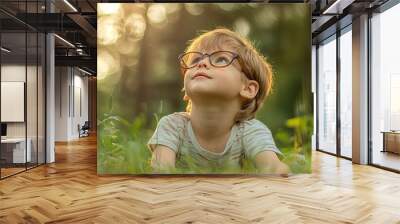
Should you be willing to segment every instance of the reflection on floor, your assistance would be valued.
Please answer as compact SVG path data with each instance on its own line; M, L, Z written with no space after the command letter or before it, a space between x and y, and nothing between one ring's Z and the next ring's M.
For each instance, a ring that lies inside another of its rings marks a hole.
M1 168L1 177L3 178L11 175L25 170L25 166L24 168Z
M19 165L13 164L3 164L5 163L1 164L2 167L0 171L1 175L0 177L3 178L26 170L26 166L28 170L29 169L33 167L35 167L38 165L35 163L27 163L25 168L25 164L17 164Z
M373 155L373 164L374 164L386 167L400 171L400 155L398 154L393 153L389 152L383 152L376 150Z

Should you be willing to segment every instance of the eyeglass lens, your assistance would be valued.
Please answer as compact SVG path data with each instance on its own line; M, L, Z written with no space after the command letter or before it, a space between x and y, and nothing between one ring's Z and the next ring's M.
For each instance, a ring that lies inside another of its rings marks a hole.
M209 61L212 66L219 67L224 67L230 64L234 60L235 56L234 54L230 52L220 51L219 52L215 52L209 55L208 54L204 54L197 52L189 52L183 55L181 59L181 63L182 67L189 68L191 68L197 65L203 58L208 56L209 57Z

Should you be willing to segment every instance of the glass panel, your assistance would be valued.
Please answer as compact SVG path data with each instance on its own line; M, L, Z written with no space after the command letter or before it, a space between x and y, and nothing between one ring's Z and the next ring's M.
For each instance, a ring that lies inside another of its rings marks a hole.
M26 80L26 32L14 33L7 33L3 32L1 35L1 44L3 48L8 50L1 50L1 120L4 130L2 134L1 147L1 154L2 178L24 170L25 170L25 162L30 160L31 151L26 149L26 137L25 102Z
M371 105L372 110L371 115L372 124L371 128L372 136L372 163L393 169L400 170L400 108L398 95L400 95L400 64L398 61L398 54L400 51L400 45L398 40L400 39L400 30L395 28L400 20L400 4L399 4L380 14L374 15L371 20L372 24L372 69L371 86L372 90Z
M341 131L341 155L347 157L352 158L352 35L351 30L341 35L340 40L340 70L340 109Z
M334 35L331 41L321 44L318 49L318 133L318 149L328 152L336 154L336 40Z
M27 67L27 93L26 97L27 105L27 141L29 145L31 151L30 155L31 157L28 163L28 168L32 167L37 165L37 156L38 158L37 149L37 131L38 133L37 117L38 113L37 109L37 77L38 69L37 65L38 61L38 52L37 45L38 37L36 32L30 32L26 34L28 39L27 44L28 44Z
M45 162L45 102L45 76L44 72L45 58L45 35L31 29L23 23L8 16L0 12L1 50L2 59L0 60L1 66L2 107L0 108L2 113L2 143L0 146L0 177L3 178L10 175ZM1 1L0 6L18 17L24 17L25 13L43 13L45 10L45 0L39 1ZM36 19L39 17L33 16L32 19Z

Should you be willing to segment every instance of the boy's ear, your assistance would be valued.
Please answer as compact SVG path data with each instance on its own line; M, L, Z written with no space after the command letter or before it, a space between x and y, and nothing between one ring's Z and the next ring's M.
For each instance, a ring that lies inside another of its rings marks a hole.
M184 102L185 101L191 100L190 99L188 95L186 95L186 92L183 98Z
M243 86L242 91L241 89L240 94L243 98L248 99L253 99L257 94L259 89L259 85L257 81L253 80L247 80Z
M184 86L181 91L182 92L184 92L183 100L186 101L190 100L189 96L187 95Z

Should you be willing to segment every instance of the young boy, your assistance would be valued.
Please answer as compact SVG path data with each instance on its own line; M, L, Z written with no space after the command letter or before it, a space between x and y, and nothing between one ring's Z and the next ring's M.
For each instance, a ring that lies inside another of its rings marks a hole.
M153 135L147 144L152 152L151 166L157 171L167 171L179 167L189 167L186 157L198 167L212 168L225 167L241 168L243 157L252 160L259 172L286 175L289 171L288 167L280 161L277 154L282 154L275 145L271 132L263 123L255 119L255 114L271 90L272 82L272 70L264 57L259 54L249 41L230 30L224 28L220 28L205 33L194 39L183 54L179 57L181 69L184 79L184 100L188 102L186 112L174 113L161 118Z

